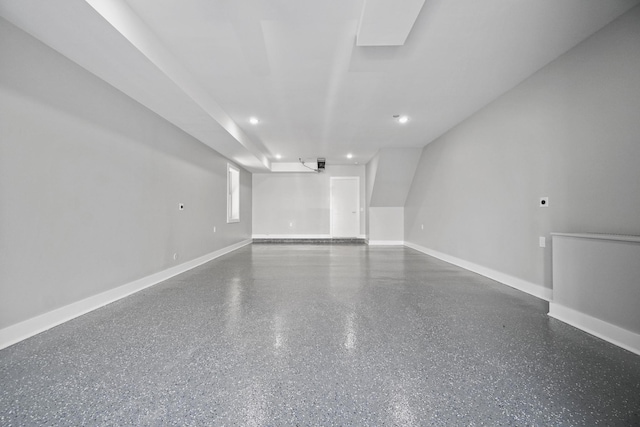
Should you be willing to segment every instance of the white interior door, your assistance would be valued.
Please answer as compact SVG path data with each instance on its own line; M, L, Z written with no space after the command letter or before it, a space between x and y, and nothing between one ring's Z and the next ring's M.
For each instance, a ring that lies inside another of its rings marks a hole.
M330 200L331 222L331 237L345 237L352 238L359 237L360 233L360 223L359 202L360 198L359 189L359 177L330 177Z

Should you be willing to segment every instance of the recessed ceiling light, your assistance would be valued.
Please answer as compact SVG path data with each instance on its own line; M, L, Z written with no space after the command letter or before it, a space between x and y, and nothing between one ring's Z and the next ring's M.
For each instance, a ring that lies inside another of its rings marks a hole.
M259 123L259 120L255 117L251 117L249 120L249 122L253 125L255 125Z
M398 118L398 122L402 124L407 123L409 119L408 118L407 116L401 116Z
M280 159L283 157L281 156L283 155L277 154L275 155L276 159Z
M353 156L350 152L348 155L347 153L347 158L349 159L353 158Z

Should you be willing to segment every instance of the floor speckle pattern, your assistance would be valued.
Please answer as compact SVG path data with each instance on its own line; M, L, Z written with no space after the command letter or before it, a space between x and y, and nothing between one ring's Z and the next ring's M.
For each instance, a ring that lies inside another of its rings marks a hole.
M258 245L247 246L174 278L0 351L0 426L37 425L176 425L281 426L544 425L583 426L640 425L640 357L547 317L547 304L533 297L409 249L342 245Z

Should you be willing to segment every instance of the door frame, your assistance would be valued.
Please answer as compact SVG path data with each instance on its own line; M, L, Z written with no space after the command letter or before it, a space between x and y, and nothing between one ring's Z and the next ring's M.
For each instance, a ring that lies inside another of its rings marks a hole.
M330 198L329 202L330 224L330 235L332 239L334 237L333 232L334 232L333 227L333 185L334 180L355 180L357 185L357 204L356 211L358 226L357 232L355 238L360 238L361 234L360 230L361 228L361 224L360 197L361 199L360 176L331 176L330 179Z

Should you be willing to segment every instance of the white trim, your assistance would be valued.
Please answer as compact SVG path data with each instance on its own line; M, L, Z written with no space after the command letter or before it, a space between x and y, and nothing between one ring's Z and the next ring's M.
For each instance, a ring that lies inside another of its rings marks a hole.
M331 239L331 234L255 234L251 237L254 239Z
M597 337L634 353L640 355L640 334L628 330L604 321L581 312L564 306L557 303L550 302L549 307L549 316L559 320Z
M631 235L609 234L583 233L565 233L551 232L551 236L578 238L599 240L620 241L625 242L640 243L640 236Z
M7 327L0 330L0 349L4 348L82 315L166 280L177 275L252 243L250 238L219 250L162 271L153 274L104 292L70 304Z
M405 246L463 268L494 280L539 298L548 301L552 301L552 289L546 288L542 286L501 272L449 255L427 248L408 242L404 242Z
M301 162L271 162L271 172L278 173L319 173L314 170L304 166ZM313 162L310 162L306 165L313 164ZM317 168L317 161L316 163L316 170Z
M403 241L383 240L369 240L368 239L367 244L371 246L404 246L405 242Z

